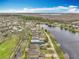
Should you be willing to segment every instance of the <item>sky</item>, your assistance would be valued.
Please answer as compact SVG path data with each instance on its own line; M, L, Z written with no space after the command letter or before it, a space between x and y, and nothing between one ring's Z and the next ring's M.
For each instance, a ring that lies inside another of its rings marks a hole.
M79 13L79 0L0 0L0 13L7 13L5 12L10 13Z

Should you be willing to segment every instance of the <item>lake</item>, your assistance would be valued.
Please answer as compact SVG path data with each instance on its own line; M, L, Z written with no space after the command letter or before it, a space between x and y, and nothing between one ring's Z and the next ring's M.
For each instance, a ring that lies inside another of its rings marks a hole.
M48 30L57 41L57 42L61 44L61 47L64 52L69 54L70 58L71 59L79 59L79 33L74 33L70 32L67 30L62 30L58 27L50 27L47 25L42 25L43 28Z

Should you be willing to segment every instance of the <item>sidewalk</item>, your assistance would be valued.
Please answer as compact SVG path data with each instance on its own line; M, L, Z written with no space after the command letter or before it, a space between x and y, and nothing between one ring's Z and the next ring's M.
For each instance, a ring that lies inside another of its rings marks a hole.
M51 46L53 51L54 51L54 54L53 55L55 59L59 59L59 57L57 53L51 40L48 34L45 32L46 36L47 36Z

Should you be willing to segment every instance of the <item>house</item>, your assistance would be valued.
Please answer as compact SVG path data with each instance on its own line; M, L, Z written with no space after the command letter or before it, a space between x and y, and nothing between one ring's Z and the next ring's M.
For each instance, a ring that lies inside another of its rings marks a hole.
M30 44L30 46L28 52L27 59L38 59L38 58L40 54L39 45L37 44Z
M32 44L44 44L45 42L39 38L33 38L31 41Z

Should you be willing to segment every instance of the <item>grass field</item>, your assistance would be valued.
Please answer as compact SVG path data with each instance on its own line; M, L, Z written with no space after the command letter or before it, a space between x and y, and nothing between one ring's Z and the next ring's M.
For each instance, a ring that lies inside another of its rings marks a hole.
M9 59L13 51L13 50L17 45L19 40L17 36L14 35L8 38L7 39L4 43L0 44L0 59Z

